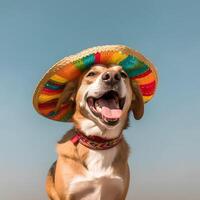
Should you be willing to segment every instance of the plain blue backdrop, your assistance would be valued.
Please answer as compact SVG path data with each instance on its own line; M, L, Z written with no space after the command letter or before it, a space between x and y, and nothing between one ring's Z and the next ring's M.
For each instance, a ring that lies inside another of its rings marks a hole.
M89 47L106 44L122 44L127 45L140 51L154 62L159 72L159 87L154 99L145 106L145 114L142 120L138 121L131 119L131 127L124 133L131 148L130 162L131 172L131 182L127 200L196 200L200 198L200 192L199 188L200 182L200 108L199 104L200 98L200 67L199 63L200 53L200 1L170 0L126 0L122 1L114 0L91 1L87 0L65 0L60 1L46 0L22 1L0 0L0 89L1 93L0 104L0 200L40 200L47 199L44 187L45 178L49 167L56 158L55 147L56 141L70 128L72 124L54 122L39 116L32 107L32 95L37 83L50 66L63 57L72 54Z

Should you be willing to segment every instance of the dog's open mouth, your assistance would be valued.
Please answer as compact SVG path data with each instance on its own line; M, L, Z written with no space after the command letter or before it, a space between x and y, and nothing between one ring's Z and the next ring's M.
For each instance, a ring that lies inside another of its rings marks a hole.
M94 115L98 117L105 123L109 125L116 125L118 122L122 114L122 110L125 102L125 98L120 98L119 94L115 91L108 91L102 96L98 98L90 97L88 97L87 102L90 109L93 113Z

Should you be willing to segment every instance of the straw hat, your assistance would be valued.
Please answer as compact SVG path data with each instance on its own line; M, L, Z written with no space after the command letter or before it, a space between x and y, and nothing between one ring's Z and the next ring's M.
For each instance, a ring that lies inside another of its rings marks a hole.
M156 88L158 83L158 79L156 70L153 64L145 57L140 53L126 46L120 45L106 45L104 46L99 46L87 49L77 54L70 56L68 56L59 61L54 65L50 69L44 76L38 85L34 94L33 98L33 102L34 106L38 113L50 119L65 122L70 121L72 116L74 112L75 107L72 101L67 100L60 105L59 108L57 106L59 99L63 93L64 89L66 91L69 84L78 79L83 72L88 69L94 64L116 64L121 66L126 72L132 81L137 83L141 91L143 98L144 104L151 100L155 93Z

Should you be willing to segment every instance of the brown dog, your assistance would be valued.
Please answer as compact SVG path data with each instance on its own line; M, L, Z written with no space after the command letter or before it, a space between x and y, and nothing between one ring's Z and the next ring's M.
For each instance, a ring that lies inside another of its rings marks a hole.
M120 65L93 65L89 70L83 73L77 83L72 85L65 90L59 100L58 108L66 98L71 99L76 105L76 109L73 118L74 128L67 133L57 144L57 149L58 159L52 166L47 176L46 187L49 199L54 200L124 200L128 191L130 174L129 173L128 160L129 148L122 134L123 130L128 126L128 115L131 110L137 120L142 117L144 109L144 104L141 93L137 85L132 82Z

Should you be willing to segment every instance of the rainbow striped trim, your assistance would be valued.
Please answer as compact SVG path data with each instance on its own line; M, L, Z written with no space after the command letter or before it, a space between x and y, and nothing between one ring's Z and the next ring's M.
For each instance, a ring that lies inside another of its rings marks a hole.
M97 64L116 64L121 66L126 72L132 81L137 82L141 90L143 96L144 104L153 98L157 85L157 73L152 63L148 60L140 53L125 46L113 45L109 45L107 46L102 46L89 49L78 54L74 56L67 57L55 64L50 70L44 77L39 84L34 96L34 105L37 111L44 116L50 119L61 121L65 122L70 120L74 112L74 106L67 102L63 104L57 112L55 110L57 102L63 91L67 83L76 79L86 70L88 70L92 65Z

